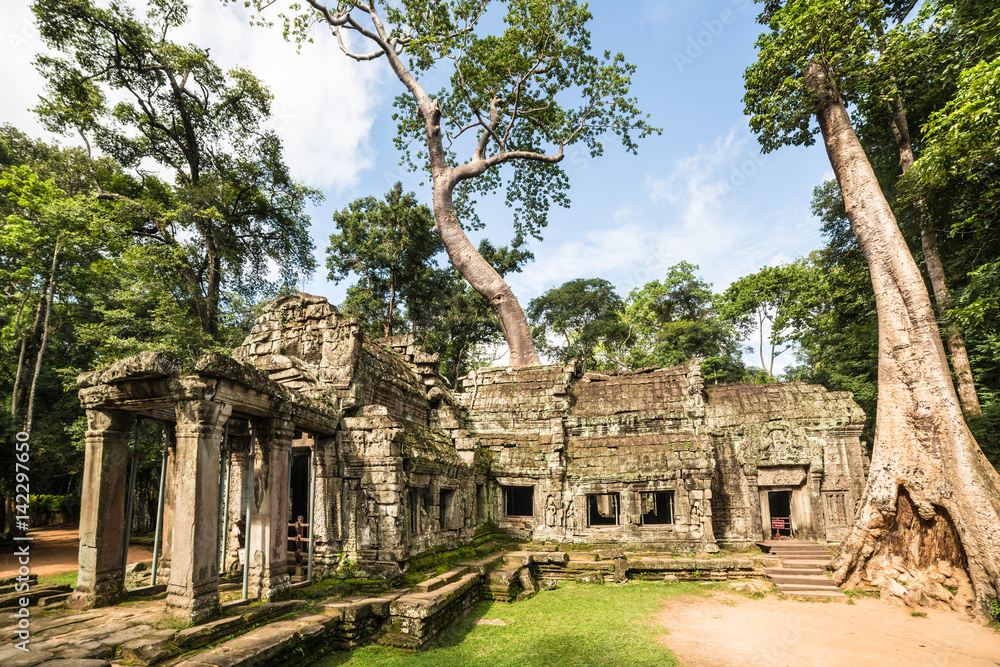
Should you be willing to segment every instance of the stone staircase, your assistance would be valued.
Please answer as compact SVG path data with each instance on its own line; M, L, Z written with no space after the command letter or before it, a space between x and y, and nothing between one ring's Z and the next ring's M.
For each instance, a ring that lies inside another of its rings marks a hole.
M801 540L770 540L759 544L770 554L780 558L782 566L766 568L765 573L783 594L787 595L844 599L848 598L827 575L827 568L831 559L829 549L814 542Z

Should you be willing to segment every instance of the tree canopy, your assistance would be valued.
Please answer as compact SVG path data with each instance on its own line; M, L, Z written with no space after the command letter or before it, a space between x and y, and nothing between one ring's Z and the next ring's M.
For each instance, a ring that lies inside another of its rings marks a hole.
M247 300L271 292L311 273L315 265L304 204L320 197L318 192L293 181L283 160L280 138L261 126L270 114L271 95L251 72L238 68L224 74L202 47L172 42L168 36L187 21L188 7L184 0L151 0L147 21L137 18L132 9L116 2L104 9L89 0L36 0L32 6L44 42L60 55L38 55L37 66L47 80L47 93L36 110L48 129L63 134L75 133L135 174L143 191L126 195L108 191L109 185L95 179L98 196L114 198L128 195L132 235L173 255L174 270L182 276L204 332L218 340L222 284ZM143 170L151 160L174 184L161 183ZM269 279L271 262L277 267L278 281Z
M513 212L514 236L511 247L517 250L528 236L540 237L551 203L568 206L568 175L560 166L568 146L580 143L595 157L603 153L605 135L617 136L628 151L637 150L636 140L656 132L629 93L634 67L620 54L593 54L587 24L592 18L586 6L573 0L542 1L538 0L436 0L432 2L328 2L309 0L291 5L282 16L286 36L300 40L309 39L309 29L317 23L330 27L343 54L360 62L383 58L406 91L396 98L397 144L411 170L426 170L433 180L435 227L454 266L489 303L500 322L515 366L537 364L538 359L522 308L502 277L476 250L464 232L460 217L473 226L478 222L473 206L477 196L495 191L505 183L505 198ZM496 23L485 18L492 6L503 13L502 30L492 30ZM448 84L436 91L428 90L426 84L446 77ZM252 0L261 12L273 4L267 0Z

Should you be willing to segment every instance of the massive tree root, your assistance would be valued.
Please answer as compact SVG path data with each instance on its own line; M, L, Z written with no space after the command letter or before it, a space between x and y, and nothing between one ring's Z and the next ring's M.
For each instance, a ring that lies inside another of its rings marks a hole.
M853 528L834 562L836 582L843 585L871 584L912 604L942 602L986 621L992 601L1000 594L1000 477L986 459L964 421L926 286L854 131L842 100L820 65L814 63L807 67L804 81L816 99L816 112L830 161L842 190L849 220L870 269L879 320L879 358L878 407L872 465Z

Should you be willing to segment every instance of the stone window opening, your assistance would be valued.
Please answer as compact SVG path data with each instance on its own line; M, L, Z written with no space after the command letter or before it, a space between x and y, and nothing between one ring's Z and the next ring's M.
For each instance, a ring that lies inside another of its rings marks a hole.
M454 489L441 489L439 499L440 527L443 530L447 530L457 528L456 521L456 493Z
M620 505L620 493L605 493L601 494L587 494L588 521L588 526L608 526L619 525Z
M504 512L505 516L518 517L534 517L534 507L533 503L534 493L534 486L503 486L504 498Z
M421 523L420 519L421 499L421 491L418 489L409 489L409 496L410 515L409 519L411 536L415 536L421 534Z
M641 525L671 525L675 523L674 502L674 491L655 491L653 492L640 492L639 496Z

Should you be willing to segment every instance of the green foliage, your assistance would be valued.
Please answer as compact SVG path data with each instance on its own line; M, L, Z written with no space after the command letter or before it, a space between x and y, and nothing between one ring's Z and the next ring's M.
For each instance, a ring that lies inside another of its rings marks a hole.
M424 310L431 295L425 285L436 264L434 256L444 249L440 239L432 232L433 216L428 206L418 205L414 193L402 194L402 183L396 183L382 202L372 197L356 200L333 216L339 232L331 235L327 253L328 278L337 284L352 274L358 276L358 282L349 288L344 313L359 318L365 331L374 336L390 336L405 328L404 311L414 313Z
M796 323L811 317L815 312L819 296L814 288L819 276L804 263L798 262L789 265L764 267L756 273L736 280L715 302L720 318L733 326L740 335L746 337L757 331L759 336L759 350L762 369L770 376L774 375L773 371L774 359L787 350L793 339L793 331ZM769 331L765 344L765 329ZM764 353L769 346L769 354Z
M618 315L623 308L622 300L608 281L596 278L571 280L558 287L549 290L529 303L527 314L533 325L532 332L536 347L546 355L564 363L572 358L579 358L587 368L603 368L614 367L621 363L602 354L602 350L612 349L627 337L628 331Z
M381 20L376 24L364 8L346 2L293 5L291 13L283 15L286 36L301 40L309 39L308 30L314 22L332 22L340 31L362 37L362 53L347 53L358 59L386 56L408 91L396 98L397 144L411 169L423 169L429 157L424 122L417 107L417 89L424 93L420 81L448 79L448 84L430 96L440 110L441 134L452 165L460 151L469 161L468 182L460 200L462 215L475 223L474 195L496 191L506 180L505 197L514 214L517 237L538 236L546 223L549 204L567 205L568 175L555 161L538 161L548 150L561 161L565 147L580 143L595 157L603 154L605 134L617 135L626 149L635 153L637 140L655 132L628 93L635 68L620 54L592 54L588 26L591 16L585 5L572 0L509 0L503 3L486 0L452 0L366 3ZM491 166L509 163L509 176L504 180ZM261 12L272 3L263 0L252 2ZM485 159L490 165L475 165Z
M629 334L621 346L625 365L631 368L647 366L672 366L684 364L693 358L700 358L702 365L702 375L708 382L739 382L744 372L737 335L733 327L720 319L715 310L711 285L696 277L697 266L683 262L669 268L663 281L654 281L632 290L625 301L622 317L624 324L629 327Z
M758 20L770 30L757 39L758 60L745 71L745 113L751 117L750 126L757 135L764 152L770 152L784 145L812 145L819 129L814 120L815 102L805 88L803 74L808 64L815 63L821 66L846 103L855 103L873 90L870 69L878 51L878 34L884 24L885 4L880 0L790 0L781 3L770 0L756 0L766 5Z
M62 56L39 55L36 62L47 81L47 94L36 110L47 127L55 132L80 134L124 167L140 174L141 184L125 192L112 190L116 184L94 180L99 195L132 199L129 234L147 247L168 247L174 258L173 271L184 280L177 299L194 304L202 329L210 338L218 341L222 285L247 301L272 293L311 273L315 264L304 208L306 201L319 199L319 193L293 181L283 161L280 139L260 126L270 114L270 93L250 72L236 68L225 75L201 47L172 42L167 37L186 22L188 7L182 0L154 0L145 21L138 19L130 8L116 3L102 9L89 0L38 0L32 5L43 41ZM144 160L152 160L176 178L171 187L144 176L139 167ZM270 262L278 267L279 280L269 281Z

